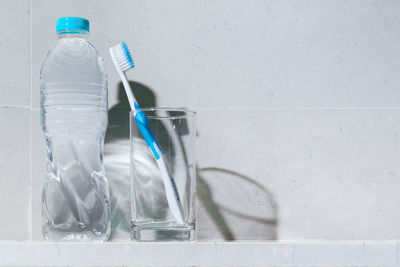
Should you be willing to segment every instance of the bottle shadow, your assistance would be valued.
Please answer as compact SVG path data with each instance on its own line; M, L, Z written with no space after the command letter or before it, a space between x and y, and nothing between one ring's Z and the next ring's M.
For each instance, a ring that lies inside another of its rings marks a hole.
M277 218L278 210L272 195L266 188L249 177L233 171L215 167L197 168L197 197L199 201L197 215L197 240L249 240L254 239L273 240L277 238L276 228L278 223ZM130 238L130 164L129 103L122 82L118 87L118 103L111 108L108 113L108 126L105 140L104 153L104 163L110 191L111 227L111 240L125 240ZM131 80L130 85L134 89L135 96L141 107L157 107L156 98L152 90L145 85ZM236 195L231 195L233 191Z

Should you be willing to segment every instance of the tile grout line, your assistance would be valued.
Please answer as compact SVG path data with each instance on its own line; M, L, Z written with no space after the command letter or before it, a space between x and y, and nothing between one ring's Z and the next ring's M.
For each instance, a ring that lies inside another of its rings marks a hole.
M174 107L171 109L186 109L196 111L237 111L389 111L400 110L400 107L337 107L315 108L291 108L287 107L275 108L262 108L264 107L256 108L226 108L206 107L202 108L196 107L188 107L190 108L182 107ZM0 104L0 108L30 108L27 106L1 106ZM34 111L40 111L40 108L36 108L32 107L31 110ZM129 110L126 108L116 108L116 110ZM160 107L163 108L165 107Z
M22 105L0 105L0 108L18 108L31 109L30 106Z
M365 106L367 107L255 107L251 108L243 107L212 107L172 107L174 109L187 109L197 111L222 111L226 110L227 111L350 111L354 110L354 111L358 110L362 111L373 110L400 110L400 107L371 107ZM116 110L126 110L130 108L116 108ZM160 107L162 108L171 108L171 107ZM39 108L34 108L34 110L39 110Z
M30 241L33 241L33 225L32 227L33 213L32 209L33 207L33 189L32 180L33 182L32 175L32 109L33 111L32 106L33 101L32 98L33 94L32 65L32 9L32 0L29 0L29 20L30 42L30 63L29 61L30 67L30 95L29 130L29 173L30 185L29 190L30 188L28 211L28 225L29 237Z
M264 111L286 111L284 110L291 111L322 111L339 110L337 111L344 110L400 110L400 107L389 107L391 106L385 107L374 106L368 107L370 106L360 107L337 107L331 106L333 107L250 107L212 107L190 107L186 109L193 110L197 110L201 111L206 110L215 110L220 111L226 110L255 111L259 110ZM181 107L184 109L187 107ZM175 107L178 108L180 107Z

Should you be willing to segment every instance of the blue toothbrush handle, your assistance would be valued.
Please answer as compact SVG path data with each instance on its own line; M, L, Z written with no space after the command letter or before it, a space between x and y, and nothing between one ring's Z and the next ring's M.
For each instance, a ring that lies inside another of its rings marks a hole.
M138 127L146 143L150 148L156 160L160 159L161 154L160 156L159 152L163 153L155 137L150 128L149 124L148 119L144 112L140 111L140 109L136 102L135 103L135 107L137 110L135 117L134 117ZM155 146L157 146L159 150L157 150Z
M146 143L150 148L153 154L160 169L165 189L168 202L172 213L176 220L180 224L184 223L184 214L178 191L175 182L173 178L169 176L168 171L166 165L162 156L163 153L155 137L150 128L147 116L140 109L136 101L134 104L136 109L135 120L142 135Z

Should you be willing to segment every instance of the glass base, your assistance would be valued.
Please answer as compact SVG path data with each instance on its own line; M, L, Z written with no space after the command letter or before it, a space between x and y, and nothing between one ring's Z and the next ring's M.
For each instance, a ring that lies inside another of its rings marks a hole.
M131 228L131 239L134 241L150 242L153 241L195 241L195 232L194 227L176 228L144 228L135 226Z

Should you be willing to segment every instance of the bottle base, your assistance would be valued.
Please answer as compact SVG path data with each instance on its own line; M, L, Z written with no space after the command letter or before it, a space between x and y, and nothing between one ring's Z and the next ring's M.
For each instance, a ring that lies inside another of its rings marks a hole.
M66 232L50 230L43 229L43 235L45 240L51 241L72 242L104 242L108 240L109 238L109 233L106 233L101 235L93 234L95 233L89 231L79 232Z

